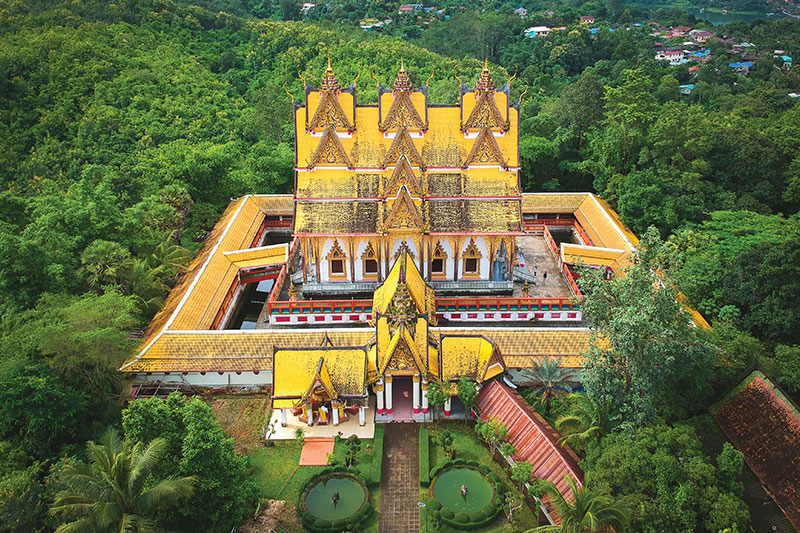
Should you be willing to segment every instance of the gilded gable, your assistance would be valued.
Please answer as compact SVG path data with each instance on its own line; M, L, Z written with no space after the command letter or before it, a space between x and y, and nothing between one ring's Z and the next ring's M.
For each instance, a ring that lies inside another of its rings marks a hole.
M381 131L391 130L410 129L422 130L426 129L425 124L411 101L410 93L406 92L400 92L395 95L395 98L385 120L380 126Z
M470 129L497 128L507 132L508 126L502 114L495 103L493 96L493 92L481 92L476 95L477 101L468 119L464 124L462 128L463 131Z
M346 152L333 129L329 127L325 131L313 156L308 166L309 169L319 166L344 166L352 169L352 165Z
M403 186L407 187L411 194L418 197L422 195L422 187L421 180L415 174L407 157L402 156L387 182L384 192L384 197L393 196L397 194Z
M411 165L423 167L420 155L405 127L398 132L391 145L382 166L385 168L389 166L396 165L401 156L405 155Z
M462 166L466 168L473 164L486 164L495 163L504 168L508 168L501 153L498 145L490 129L485 128L480 131L470 152L464 162Z
M413 201L406 187L402 187L398 195L393 204L385 223L385 227L389 229L418 229L422 227L422 219L419 211Z
M344 130L351 132L355 129L353 125L346 116L339 102L336 93L329 91L324 91L320 101L311 120L306 129L313 130L325 130L329 128L336 130Z

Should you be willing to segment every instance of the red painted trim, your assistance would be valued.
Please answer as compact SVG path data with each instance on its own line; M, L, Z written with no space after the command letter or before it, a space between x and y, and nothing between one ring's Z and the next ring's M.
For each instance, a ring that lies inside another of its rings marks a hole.
M379 197L333 197L329 198L295 198L294 201L297 202L313 201L317 202L336 201L380 201L383 199Z
M520 200L523 198L520 196L489 196L485 197L479 196L475 196L471 197L428 197L425 199L434 201L443 200L449 200L453 201L458 200Z

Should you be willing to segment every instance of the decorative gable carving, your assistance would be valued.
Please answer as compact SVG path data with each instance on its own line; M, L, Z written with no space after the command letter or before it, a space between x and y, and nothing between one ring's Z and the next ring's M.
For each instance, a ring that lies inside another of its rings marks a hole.
M392 260L396 260L401 257L404 253L408 255L412 260L412 261L416 259L413 250L409 246L405 239L400 242L401 243L394 255Z
M336 135L335 131L329 127L325 131L316 150L315 151L307 168L311 169L319 165L328 166L345 166L352 170L352 164L344 148Z
M422 197L422 186L421 181L414 173L410 163L406 156L401 156L399 161L387 183L384 192L384 197L393 196L399 193L400 189L405 185L411 194L418 197Z
M462 126L462 131L466 131L469 129L498 128L508 132L509 126L496 104L493 91L477 92L477 102L468 119Z
M422 227L422 221L421 216L406 187L402 187L392 206L392 208L386 220L385 227L389 229L418 229Z
M498 145L492 133L487 127L480 131L470 152L462 165L465 169L472 164L482 164L495 163L504 168L508 168L501 153Z
M413 142L407 130L404 128L398 132L391 145L382 166L384 169L388 166L397 164L401 156L405 155L410 164L422 167L422 161L420 155Z
M336 130L346 130L350 133L356 129L346 116L338 100L336 92L330 91L325 91L321 93L321 100L315 111L313 116L307 127L307 130L317 129L322 130L329 128Z
M379 130L383 132L392 129L411 129L426 130L427 126L423 121L413 104L410 92L402 91L397 91L394 96L394 100L386 117L385 121L379 124Z

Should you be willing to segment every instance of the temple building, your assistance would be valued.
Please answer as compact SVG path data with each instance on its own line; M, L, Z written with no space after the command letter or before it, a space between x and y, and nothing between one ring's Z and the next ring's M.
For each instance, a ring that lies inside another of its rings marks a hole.
M515 251L515 236L522 234L518 150L518 105L509 103L509 84L497 91L487 65L473 90L461 86L459 106L428 107L427 84L415 89L402 65L390 90L378 82L378 106L357 106L355 82L346 89L341 87L329 63L319 89L305 84L305 105L295 108L296 160L294 235L300 242L304 293L311 295L369 293L388 276L392 265L403 251L409 255L424 279L440 292L511 293L511 259Z
M459 81L458 104L449 106L428 105L428 82L415 87L402 62L390 89L377 80L378 104L359 105L357 81L342 86L329 62L318 88L304 82L304 103L294 102L296 149L294 195L249 195L232 201L188 269L146 331L139 350L120 369L132 376L132 395L161 395L174 389L271 388L274 407L284 425L291 416L307 425L376 422L430 420L433 413L425 392L433 382L455 382L466 375L478 388L491 381L519 379L519 372L546 356L555 357L580 380L581 360L591 335L582 313L574 266L583 263L622 276L637 240L603 201L588 193L522 194L519 179L519 101L511 102L509 81L498 89L486 63L472 88ZM459 410L454 386L439 415L446 417Z

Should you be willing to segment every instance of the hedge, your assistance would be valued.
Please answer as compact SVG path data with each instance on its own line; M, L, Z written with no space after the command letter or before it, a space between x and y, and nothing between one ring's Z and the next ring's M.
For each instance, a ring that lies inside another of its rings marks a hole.
M304 528L310 531L320 533L336 533L347 530L354 529L350 526L364 526L370 519L373 512L373 505L367 500L357 512L356 514L345 520L339 519L332 521L316 518L303 507L302 502L310 484L327 475L334 474L355 474L355 469L342 466L338 466L334 468L326 468L316 475L311 477L303 486L297 505L297 510Z
M421 428L419 431L419 482L422 487L429 487L431 479L430 474L430 462L429 455L430 451L429 440L429 434L428 430Z
M449 509L440 506L439 502L433 499L429 502L429 506L433 512L438 512L441 520L449 526L459 530L475 530L485 527L496 518L501 509L500 504L504 490L501 482L497 475L484 465L478 464L474 461L468 461L458 458L443 461L431 470L429 480L434 478L449 468L461 466L467 466L478 470L483 473L494 486L495 495L493 501L482 509L470 514L464 513L455 513Z
M383 456L384 434L384 428L383 424L376 424L373 445L373 458L369 474L364 476L367 485L372 487L380 485L382 460Z

